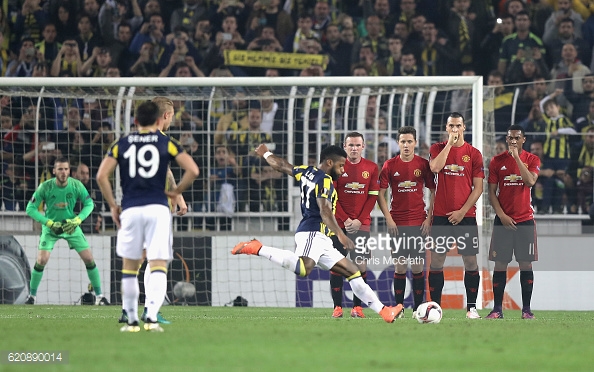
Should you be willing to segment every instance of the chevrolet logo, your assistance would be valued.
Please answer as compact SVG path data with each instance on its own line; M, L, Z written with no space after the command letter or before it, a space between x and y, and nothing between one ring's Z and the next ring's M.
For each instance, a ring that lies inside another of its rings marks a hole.
M399 188L408 188L415 187L417 184L417 182L407 180L407 181L400 182L398 185Z
M503 180L513 182L520 181L522 180L522 176L516 175L517 174L512 174L503 178L505 179Z
M344 186L347 188L348 188L355 190L362 189L366 186L363 184L361 184L357 182L351 182L353 183L348 183Z
M444 168L446 169L455 172L462 171L466 168L464 166L460 166L456 164L452 164L450 165L446 165Z

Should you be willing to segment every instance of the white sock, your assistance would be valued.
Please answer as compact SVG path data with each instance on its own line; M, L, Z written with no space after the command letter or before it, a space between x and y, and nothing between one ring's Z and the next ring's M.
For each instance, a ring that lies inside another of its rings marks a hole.
M123 277L121 282L122 298L122 308L126 311L128 318L128 323L138 322L138 307L139 289L138 278L135 276L130 276L128 277Z
M280 249L267 246L262 246L259 251L257 255L264 257L288 270L292 271L298 275L301 275L302 269L304 273L305 268L303 267L299 255L298 257L295 253L288 250Z
M151 279L148 286L146 290L146 296L147 300L145 304L147 308L147 318L153 321L157 321L157 315L164 301L165 296L167 288L167 276L165 272L160 270L157 270L151 273Z
M355 295L364 303L378 314L384 306L375 293L370 287L363 279L362 277L358 277L349 281L352 290Z
M144 302L146 307L149 302L149 292L148 290L151 273L150 269L150 265L148 261L147 262L144 273L143 281L145 293L145 300Z

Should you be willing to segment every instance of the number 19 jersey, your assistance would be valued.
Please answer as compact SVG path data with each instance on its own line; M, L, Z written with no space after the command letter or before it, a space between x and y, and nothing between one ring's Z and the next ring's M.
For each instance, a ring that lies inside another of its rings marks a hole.
M123 210L127 208L152 204L160 204L168 207L168 201L165 192L167 172L170 161L184 151L179 142L159 131L155 132L141 131L133 133L121 138L110 147L107 156L113 157L118 162L123 194L121 206Z

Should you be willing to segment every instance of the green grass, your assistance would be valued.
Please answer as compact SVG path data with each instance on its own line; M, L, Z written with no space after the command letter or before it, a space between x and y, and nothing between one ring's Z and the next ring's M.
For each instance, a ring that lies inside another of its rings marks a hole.
M164 315L173 322L163 334L149 333L121 334L117 323L120 307L70 306L36 306L0 306L0 351L18 351L61 350L69 352L69 364L7 365L5 361L0 362L0 371L160 371L289 371L466 370L524 370L528 371L557 370L594 370L594 312L535 311L536 320L520 320L520 311L506 311L504 320L465 320L463 310L446 310L442 322L436 325L420 325L409 316L388 325L369 309L367 319L331 319L331 309L227 308L214 307L163 307ZM485 310L480 313L484 316L489 312Z

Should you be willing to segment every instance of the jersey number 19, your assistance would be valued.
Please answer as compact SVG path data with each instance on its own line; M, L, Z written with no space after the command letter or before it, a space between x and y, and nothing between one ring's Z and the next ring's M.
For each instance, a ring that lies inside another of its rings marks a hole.
M129 174L130 178L135 178L138 171L138 175L144 178L152 178L157 172L159 167L160 159L159 152L156 146L150 144L146 144L140 147L137 152L137 147L134 143L123 155L125 159L128 159L129 165ZM150 157L147 158L147 153L150 153Z

